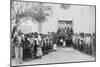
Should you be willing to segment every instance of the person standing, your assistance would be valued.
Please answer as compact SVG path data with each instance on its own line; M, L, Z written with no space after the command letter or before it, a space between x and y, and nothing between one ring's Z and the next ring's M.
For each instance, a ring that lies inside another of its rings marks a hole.
M57 50L57 46L55 42L53 45L53 50Z
M53 47L52 44L53 46L53 42L51 38L50 40L50 49L54 48Z
M29 44L30 49L29 47L30 51L30 55L32 56L29 57L34 58L33 54L34 56L34 44L32 36L29 38L30 46Z
M41 40L42 40L40 35L39 34L37 39L38 43L37 46L38 44L36 56L39 58L41 58L41 57L43 54L41 47L42 48Z
M95 34L92 34L91 40L92 48L92 56L95 57L96 55L96 48L95 50L96 46Z
M16 36L17 37L17 41L15 49L15 57L18 64L22 63L23 51L21 40L22 40L21 34L20 30Z
M24 43L24 47L23 50L24 54L23 52L24 60L27 61L28 60L29 50L28 51L29 43L29 42L26 35L25 34L24 41L25 39Z
M34 58L36 58L37 50L38 45L37 44L36 40L34 40Z
M32 60L34 57L34 48L35 44L34 41L35 39L34 34L31 41L32 41L31 53L32 51Z
M61 37L60 42L61 47L63 44L63 39Z
M22 37L21 42L22 49L22 53L24 53L24 52L25 40L24 34L22 34L21 37ZM24 54L22 54L22 60L24 60Z
M13 42L11 43L14 43L14 54L16 62L17 62L17 61L18 57L17 59L18 55L17 56L18 52L18 42L17 35L18 37L17 32L15 32L14 37L12 39Z
M44 39L43 41L42 45L43 43L42 49L44 55L46 50L45 51L46 47L46 45Z
M56 51L57 49L57 43L56 38L54 38L53 45L53 50Z
M76 49L75 40L75 34L72 36L72 40L73 48Z

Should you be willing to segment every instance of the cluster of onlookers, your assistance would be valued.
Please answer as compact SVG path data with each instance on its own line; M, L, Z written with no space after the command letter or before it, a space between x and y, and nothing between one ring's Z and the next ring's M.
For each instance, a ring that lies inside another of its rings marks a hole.
M57 49L56 47L56 43L54 41L51 36L47 35L39 34L35 32L36 33L32 33L24 34L22 32L18 32L17 34L16 32L12 40L12 42L14 44L12 44L14 48L14 52L16 53L14 53L16 61L18 62L16 63L21 63L23 61L27 61L31 59L41 58L41 56L42 56L49 53L51 51L53 51Z
M59 28L57 34L57 45L60 46L73 47L73 48L82 52L86 54L91 55L95 57L96 51L96 35L94 32L93 34L87 33L73 33L72 29L67 28L69 29L64 28L66 29L62 29L65 31L61 31L59 30L63 30Z
M41 58L43 55L48 54L48 53L57 49L57 46L70 47L74 48L75 49L80 51L89 55L91 55L95 57L96 43L95 39L96 35L94 34L85 33L81 33L77 34L78 33L73 33L72 31L68 29L67 32L63 33L65 32L61 32L53 33L55 32L50 32L47 34L38 34L37 32L33 33L31 33L25 34L20 31L14 33L13 37L12 38L12 44L13 48L12 52L15 57L16 61L19 63L21 63L23 61L27 61L31 59Z
M96 51L96 37L95 39L96 35L95 34L83 33L78 33L80 34L74 33L72 34L74 35L64 34L66 35L61 34L64 36L58 36L57 41L57 45L60 46L67 47L71 47L77 50L86 54L91 55L94 57L95 57Z
M96 40L95 36L96 38L95 34L88 34L90 33L83 34L85 33L78 34L74 33L76 34L73 34L72 39L73 47L78 50L85 53L90 55L95 56L95 52L96 54L95 49L96 51L95 47L96 49L96 42L95 38Z
M60 46L73 47L75 49L85 53L86 54L91 55L95 57L96 51L96 35L94 32L93 34L89 33L82 33L84 32L80 33L73 33L72 27L70 30L70 28L66 28L65 26L65 29L61 28L59 28L56 35L57 35L57 40L56 38L57 42L57 45Z

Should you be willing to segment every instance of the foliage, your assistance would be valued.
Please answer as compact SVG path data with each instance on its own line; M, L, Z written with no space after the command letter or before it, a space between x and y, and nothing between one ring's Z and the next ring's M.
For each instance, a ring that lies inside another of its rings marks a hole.
M68 4L61 4L61 6L59 6L63 9L69 9L70 7L70 5Z
M13 24L14 23L15 25L15 27L13 28L16 28L16 32L18 27L21 23L20 20L23 18L27 18L25 19L30 18L32 18L30 19L35 20L39 22L39 23L43 22L47 20L47 16L50 16L52 12L52 10L50 6L46 6L42 3L38 3L26 2L25 2L11 1L11 23ZM14 22L12 21L14 20ZM13 30L14 30L14 29L13 29Z
M23 3L25 2L20 2L12 1L11 8L11 10L13 14L11 16L11 20L15 19L17 21L14 23L18 24L21 18L26 17L26 18L31 17L33 19L34 19L39 22L44 22L45 21L47 16L50 16L50 13L52 13L52 10L50 6L46 6L42 4L44 3L38 3L38 4L27 2ZM29 7L30 7L30 8L29 9Z

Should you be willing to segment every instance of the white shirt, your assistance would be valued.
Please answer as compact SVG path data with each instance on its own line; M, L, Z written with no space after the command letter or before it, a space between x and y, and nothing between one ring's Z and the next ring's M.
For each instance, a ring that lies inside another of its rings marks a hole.
M63 42L63 39L60 39L60 42Z
M40 35L38 35L38 40L41 41L42 39Z

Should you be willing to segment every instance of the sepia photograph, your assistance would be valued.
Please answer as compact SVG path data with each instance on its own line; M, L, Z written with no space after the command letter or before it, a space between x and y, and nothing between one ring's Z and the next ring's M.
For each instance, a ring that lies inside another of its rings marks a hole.
M18 0L10 0L10 66L21 66L40 65L53 64L70 63L89 62L95 62L96 60L96 5L92 5L76 4L59 3L47 2L42 2Z

